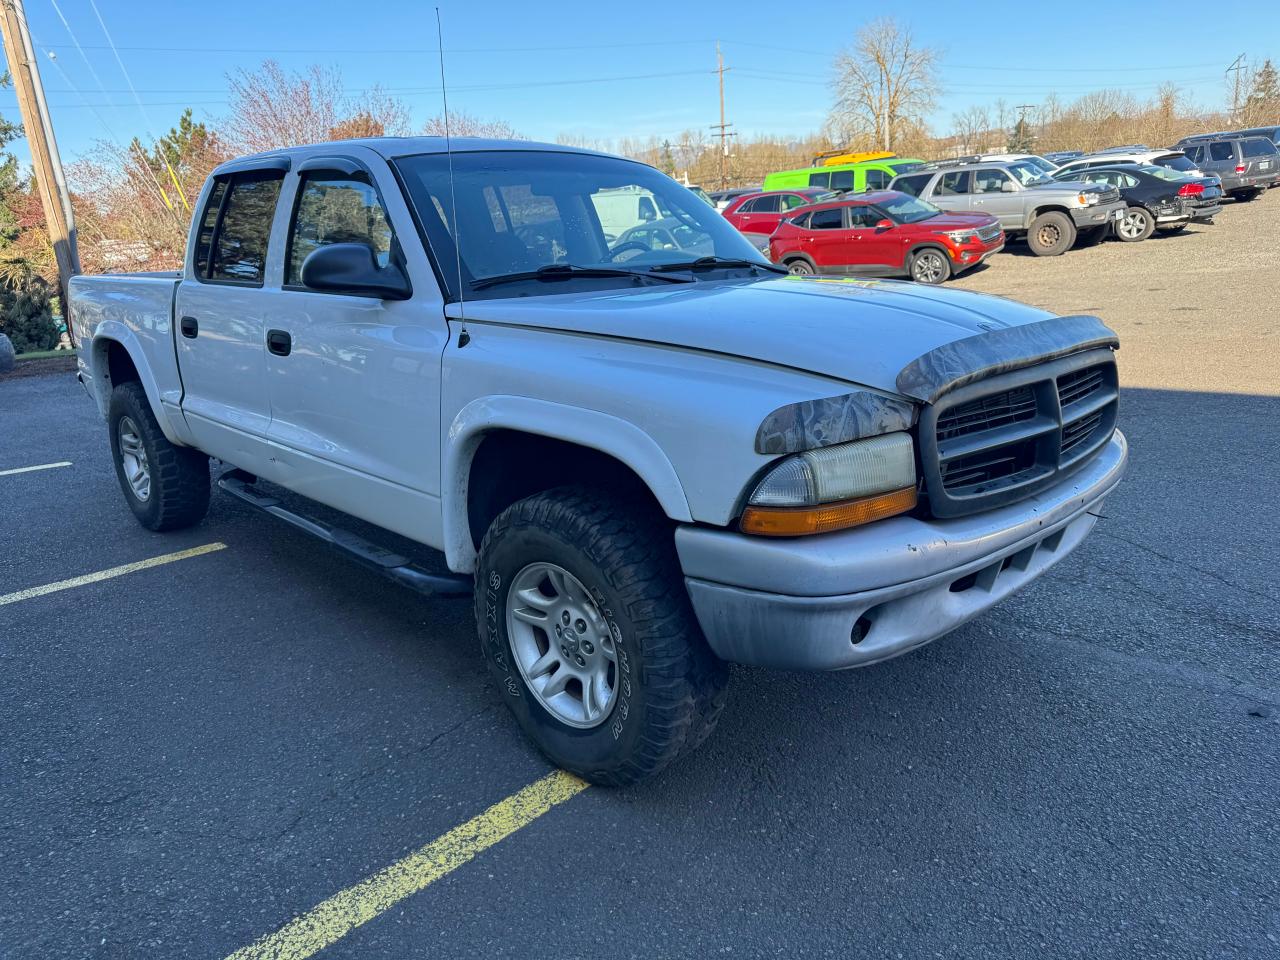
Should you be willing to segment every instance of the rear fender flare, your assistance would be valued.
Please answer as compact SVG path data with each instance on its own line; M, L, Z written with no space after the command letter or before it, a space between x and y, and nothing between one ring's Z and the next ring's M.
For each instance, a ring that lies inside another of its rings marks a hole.
M102 415L107 416L114 384L110 382L108 352L113 344L118 345L126 351L137 373L154 415L167 439L177 445L186 445L186 440L174 427L161 403L159 388L142 346L131 329L119 320L106 319L98 323L94 330L89 364L93 379L93 395Z

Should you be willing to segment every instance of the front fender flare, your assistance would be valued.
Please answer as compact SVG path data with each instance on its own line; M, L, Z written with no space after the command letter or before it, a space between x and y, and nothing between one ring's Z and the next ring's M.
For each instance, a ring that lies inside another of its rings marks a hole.
M599 450L631 468L643 481L670 519L690 523L692 515L679 477L664 452L650 436L630 421L593 410L526 397L500 395L475 399L460 410L446 431L442 465L442 511L444 550L449 568L462 573L474 571L476 556L468 518L468 484L472 460L485 434L502 429L536 434Z

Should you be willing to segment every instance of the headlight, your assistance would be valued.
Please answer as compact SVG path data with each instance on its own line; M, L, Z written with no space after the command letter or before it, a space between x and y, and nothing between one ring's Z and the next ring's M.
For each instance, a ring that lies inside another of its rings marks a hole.
M1101 201L1102 196L1101 193L1081 193L1078 198L1082 205L1094 205Z
M978 234L976 230L968 229L967 230L951 231L944 231L943 235L947 237L955 243L964 243L977 238Z
M783 460L766 473L750 496L740 524L743 532L771 536L792 536L825 532L855 526L910 510L916 505L916 476L913 444L910 435L900 432L804 452Z

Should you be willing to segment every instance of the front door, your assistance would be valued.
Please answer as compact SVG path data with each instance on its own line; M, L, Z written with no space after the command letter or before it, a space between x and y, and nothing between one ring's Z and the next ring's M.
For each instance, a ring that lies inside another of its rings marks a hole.
M998 218L1002 227L1007 230L1023 227L1023 203L1018 191L1018 186L1004 170L996 168L974 170L971 200L971 210L986 213Z
M400 192L378 157L310 158L288 177L285 201L289 210L282 258L272 266L279 279L271 284L266 366L270 386L271 440L297 455L281 457L282 483L356 515L431 543L430 532L413 526L433 511L412 505L422 496L439 497L439 405L441 360L448 333L439 292L417 234L398 235L392 225L412 223ZM302 265L311 252L332 242L368 245L380 266L393 259L408 272L415 293L411 299L399 301L309 289L302 281Z
M210 454L242 467L258 461L271 415L266 375L265 332L267 325L267 303L263 287L271 231L284 170L252 170L216 177L206 194L194 250L189 252L188 276L178 286L175 303L178 332L176 342L184 393L181 405L196 445Z
M887 219L883 213L869 205L858 204L848 207L848 248L853 258L850 262L849 272L853 274L881 275L902 270L901 234L895 226L877 228L877 223Z

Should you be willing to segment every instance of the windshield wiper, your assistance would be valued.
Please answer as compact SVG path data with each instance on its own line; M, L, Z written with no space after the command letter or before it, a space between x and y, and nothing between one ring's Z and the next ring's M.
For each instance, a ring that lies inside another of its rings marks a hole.
M524 271L486 277L472 281L470 287L477 290L504 283L532 280L546 281L566 279L576 277L626 277L644 280L656 280L682 283L691 281L676 277L654 276L648 273L617 268L580 266L571 264L556 263L545 265L531 271Z
M652 273L662 273L687 270L691 271L708 269L745 267L750 268L758 268L777 273L785 274L789 272L787 269L773 264L759 262L754 260L731 258L723 258L715 256L704 256L691 261L664 263L649 268Z

